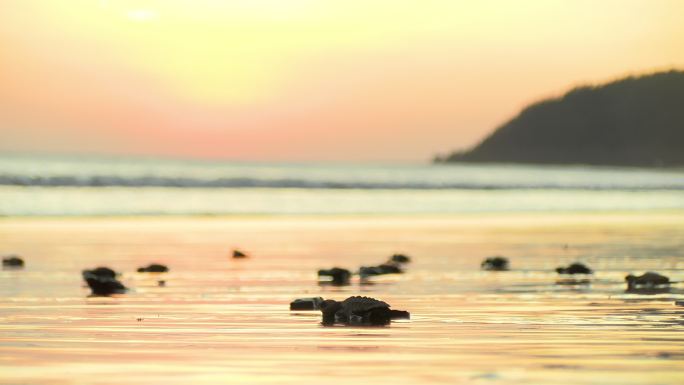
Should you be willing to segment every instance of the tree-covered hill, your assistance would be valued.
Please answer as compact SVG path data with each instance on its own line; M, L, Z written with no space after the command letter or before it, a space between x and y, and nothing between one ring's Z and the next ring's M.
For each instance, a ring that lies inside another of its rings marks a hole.
M684 166L684 71L669 71L638 77L630 77L599 86L576 88L559 98L542 101L526 108L517 116L500 127L478 145L467 151L454 153L440 160L448 162L492 162L614 165L635 166Z

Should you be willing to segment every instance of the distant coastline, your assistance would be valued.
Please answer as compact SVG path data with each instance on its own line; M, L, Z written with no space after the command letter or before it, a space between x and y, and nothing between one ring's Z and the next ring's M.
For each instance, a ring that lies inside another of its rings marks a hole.
M454 152L445 156L436 156L435 163L469 162L484 163L571 164L652 167L684 167L684 72L672 70L638 77L629 77L598 86L587 86L574 89L559 98L545 100L531 105L523 110L520 114L501 126L472 149Z

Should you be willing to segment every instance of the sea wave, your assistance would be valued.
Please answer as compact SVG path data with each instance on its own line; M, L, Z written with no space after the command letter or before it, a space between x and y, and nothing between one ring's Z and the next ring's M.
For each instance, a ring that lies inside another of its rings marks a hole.
M271 188L314 189L407 189L433 190L443 189L488 190L532 189L593 190L625 190L646 191L669 190L684 191L684 184L657 184L639 185L626 183L622 184L550 183L531 184L527 183L503 183L499 184L475 182L441 183L409 182L396 182L325 181L301 179L266 179L243 177L208 179L197 178L152 176L128 177L101 175L77 176L40 176L0 175L0 185L11 186L60 187L140 187L197 188Z

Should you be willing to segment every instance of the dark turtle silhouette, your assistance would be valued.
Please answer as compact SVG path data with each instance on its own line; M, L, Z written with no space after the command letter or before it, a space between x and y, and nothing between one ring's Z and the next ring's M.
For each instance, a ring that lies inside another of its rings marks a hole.
M410 257L403 254L395 254L390 257L388 262L393 263L398 263L402 264L411 262L411 258Z
M346 299L340 302L333 300L326 300L321 303L322 321L323 325L331 325L338 323L354 326L381 326L389 324L392 319L410 318L410 314L405 311L390 310L390 305L383 301L368 297L354 296Z
M247 254L237 249L234 249L232 253L232 257L236 259L247 258L248 256Z
M481 264L481 268L485 270L494 271L502 271L509 270L509 261L507 258L499 256L490 257L485 259Z
M574 263L566 267L559 267L555 269L558 274L567 274L571 275L576 274L591 274L594 272L590 268L585 265L581 263Z
M330 269L323 269L318 271L318 277L330 277L332 281L323 281L320 283L330 283L334 285L348 285L350 281L351 276L351 272L343 268L335 267Z
M625 279L628 285L627 290L630 291L640 289L652 289L658 287L669 286L670 282L669 278L663 275L653 272L647 272L639 276L635 276L631 274L626 276Z
M87 274L91 276L96 276L106 278L110 278L114 279L115 278L117 274L113 269L106 267L97 267L97 268L89 270L84 270L83 269L82 274L85 280L86 274Z
M141 267L137 269L137 272L153 272L155 273L168 272L169 270L167 266L159 264L151 264L145 267Z
M100 296L108 296L114 294L126 293L127 289L123 284L116 279L116 272L110 268L104 267L100 267L90 270L83 270L82 273L83 278L90 288L93 295Z
M23 259L21 258L17 255L7 255L2 258L2 263L3 267L16 269L23 268L25 264Z
M290 310L319 310L321 305L324 300L322 297L313 297L311 298L302 298L296 299L290 303Z
M396 264L390 263L386 263L376 266L364 266L360 267L359 271L359 275L363 278L371 276L383 275L388 274L400 274L404 271Z

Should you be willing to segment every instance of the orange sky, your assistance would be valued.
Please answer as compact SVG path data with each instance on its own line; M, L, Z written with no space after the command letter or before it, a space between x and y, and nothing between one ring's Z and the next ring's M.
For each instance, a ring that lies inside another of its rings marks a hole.
M175 0L140 1L90 0L7 0L0 2L0 150L124 154L252 160L321 161L426 161L435 154L472 145L531 101L561 93L574 85L607 81L620 76L673 68L684 68L684 1L575 0L561 1L451 1Z

